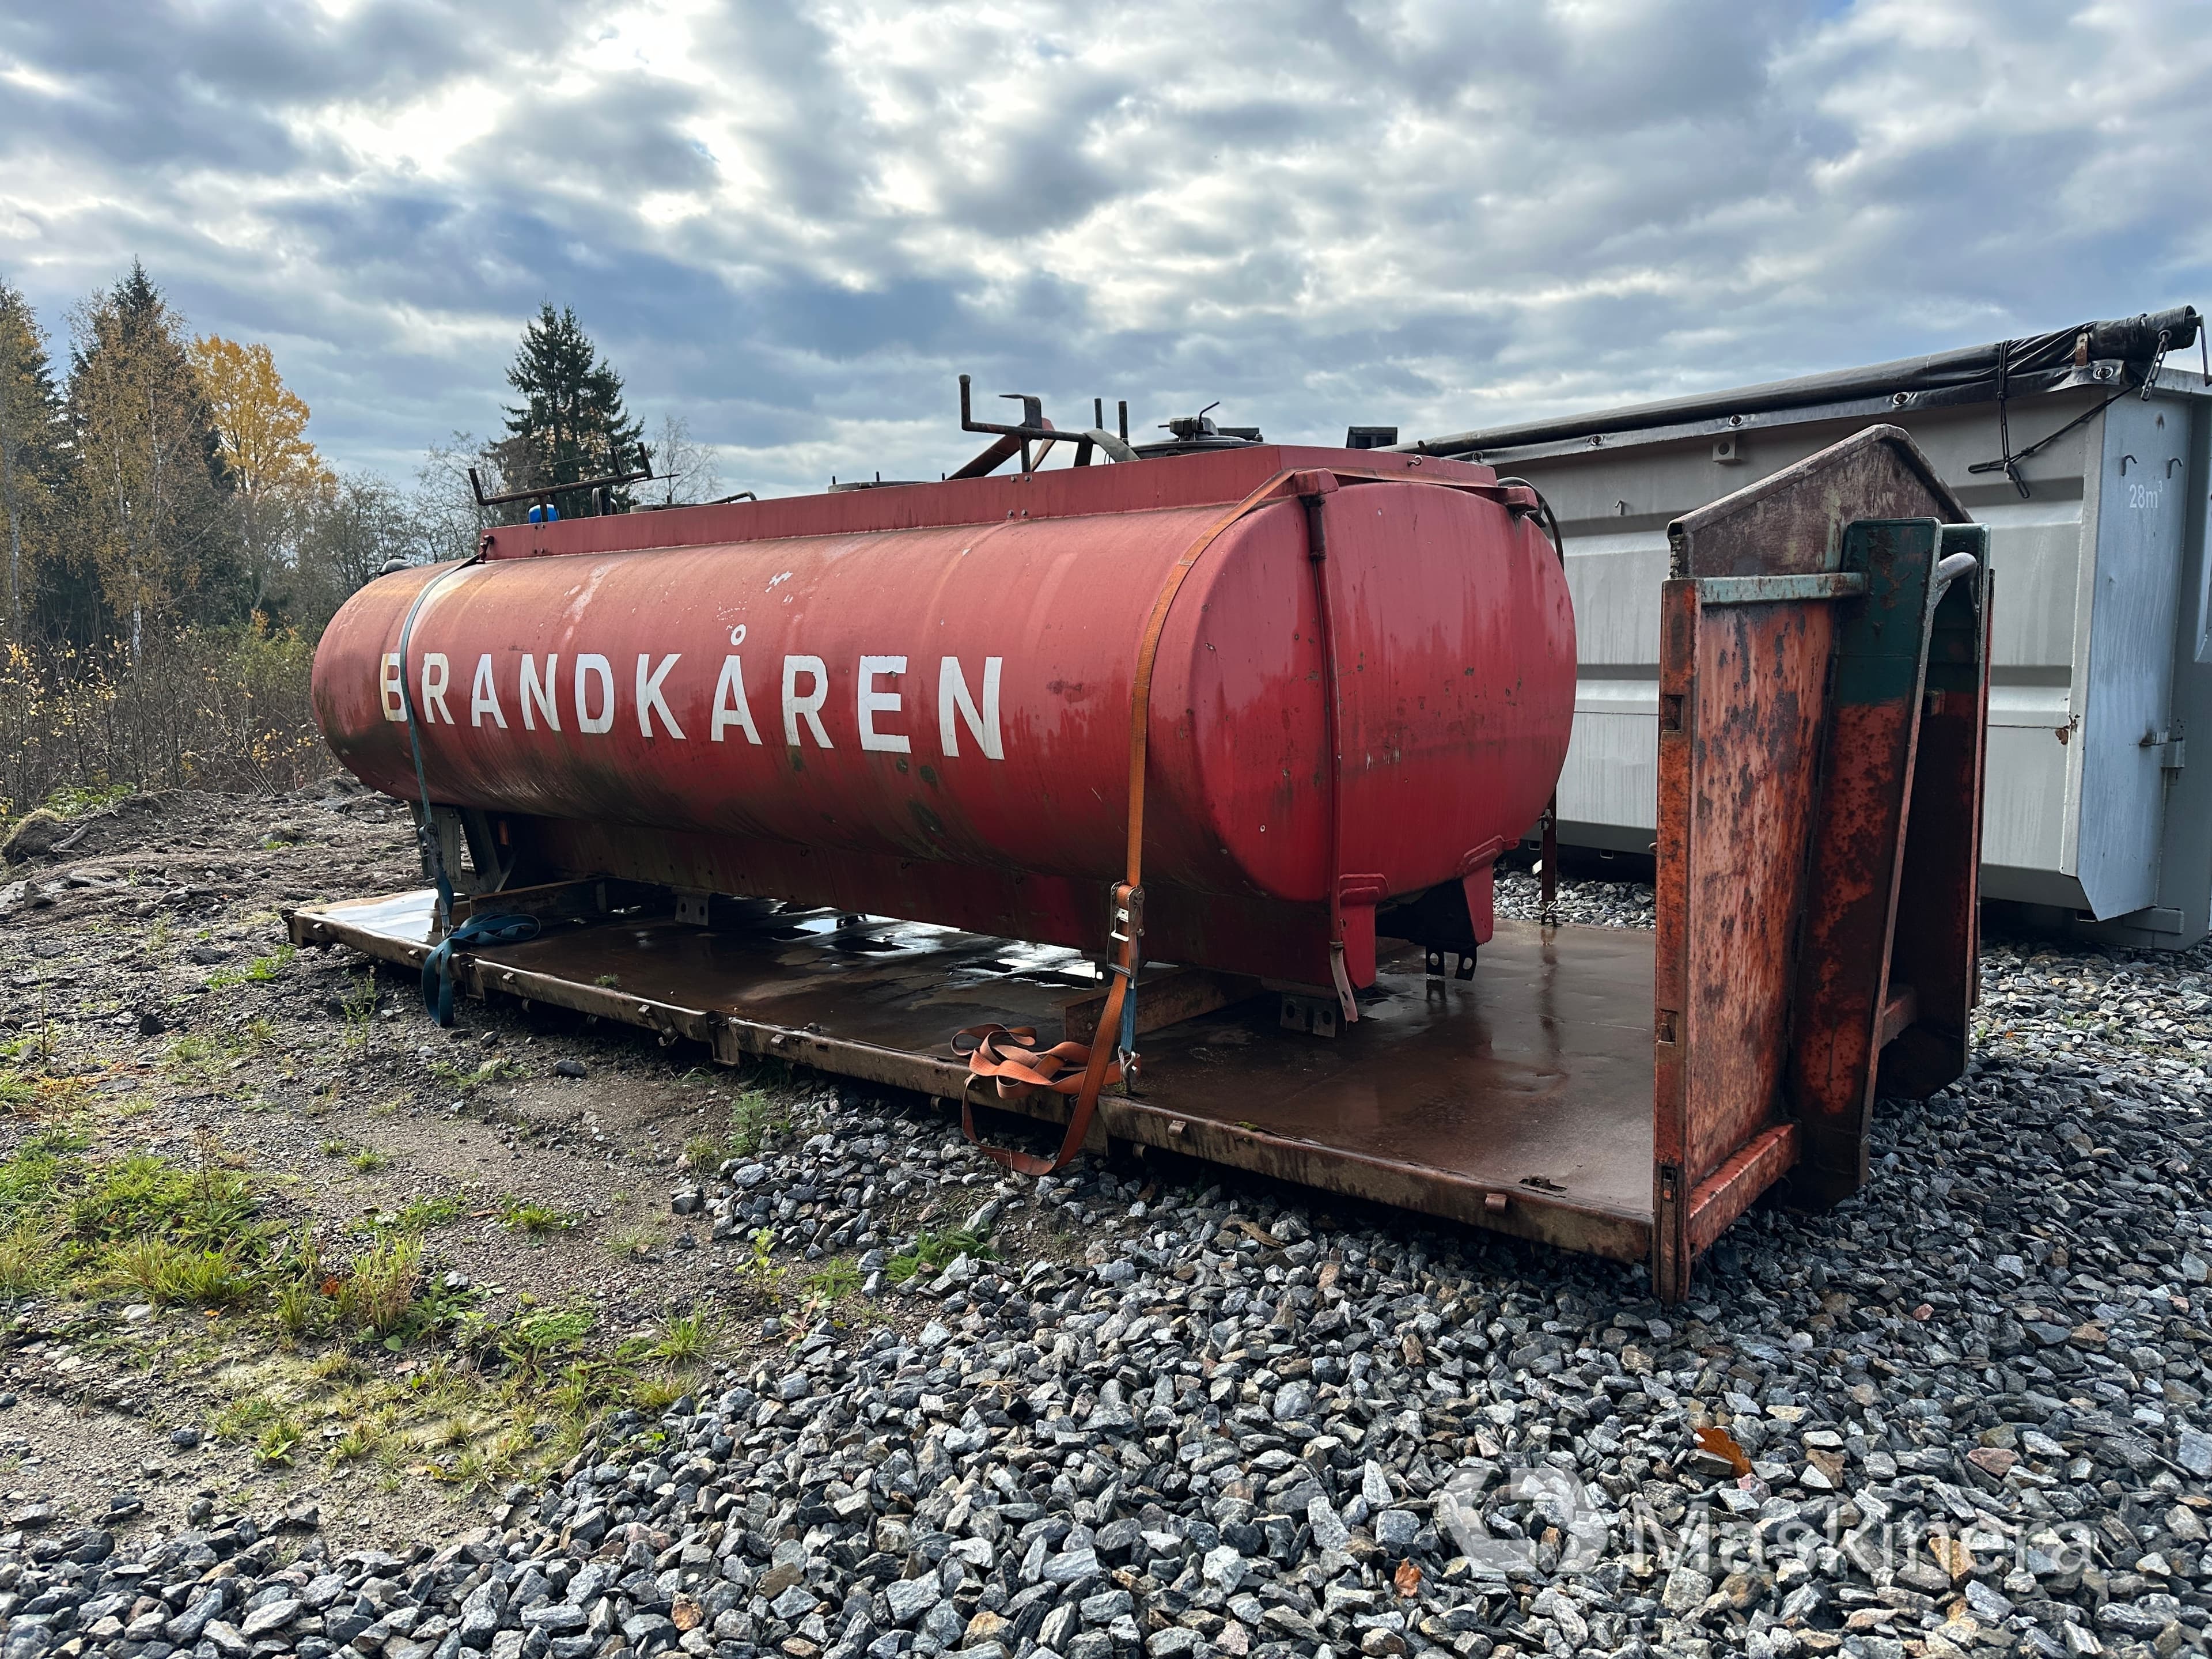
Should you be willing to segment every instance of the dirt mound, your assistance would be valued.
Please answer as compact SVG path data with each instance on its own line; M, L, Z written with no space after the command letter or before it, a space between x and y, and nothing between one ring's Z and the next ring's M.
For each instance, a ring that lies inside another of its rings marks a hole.
M49 854L58 842L73 831L70 823L46 809L36 809L17 822L0 844L0 860L12 865Z
M175 791L133 794L86 815L64 817L44 808L35 809L16 822L0 843L0 861L14 866L64 854L85 856L129 844L154 820L161 817L176 799Z

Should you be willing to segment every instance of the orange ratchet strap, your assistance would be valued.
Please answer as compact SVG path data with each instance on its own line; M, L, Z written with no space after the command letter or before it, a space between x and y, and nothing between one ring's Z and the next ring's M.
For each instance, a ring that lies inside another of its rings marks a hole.
M1042 1088L1074 1097L1060 1147L1049 1158L988 1145L977 1137L969 1092L962 1094L963 1133L990 1158L1021 1174L1049 1175L1072 1161L1083 1148L1101 1090L1123 1073L1115 1052L1125 1003L1131 994L1141 953L1142 847L1150 696L1156 661L1167 616L1188 574L1220 535L1252 510L1280 495L1297 473L1285 471L1269 478L1211 524L1188 547L1169 574L1155 601L1140 639L1132 693L1129 790L1125 880L1113 890L1116 960L1109 967L1112 982L1091 1044L1064 1042L1043 1052L1034 1049L1035 1029L1025 1028L1027 1042L1001 1041L1002 1027L975 1027L955 1038L954 1051L969 1054L971 1077L994 1078L1003 1097L1017 1098ZM1079 1060L1084 1066L1078 1081L1072 1070Z
M1079 1093L1093 1045L1066 1041L1048 1048L1039 1048L1037 1028L1028 1026L1010 1028L994 1024L965 1029L953 1037L953 1051L969 1056L971 1077L994 1079L1000 1099L1018 1100L1043 1090L1067 1096ZM1115 1062L1109 1066L1104 1082L1119 1081L1121 1067Z
M1123 1074L1115 1051L1125 1003L1133 993L1142 942L1142 848L1150 698L1157 658L1167 617L1188 573L1221 535L1247 514L1273 500L1295 498L1301 481L1323 473L1340 481L1420 483L1509 500L1505 487L1360 469L1289 469L1270 477L1211 524L1181 556L1158 594L1140 639L1132 693L1128 817L1124 881L1113 890L1115 961L1109 967L1111 983L1092 1043L1063 1042L1044 1051L1036 1048L1036 1028L974 1027L956 1036L952 1051L969 1059L970 1085L962 1097L962 1127L966 1138L993 1160L1022 1175L1049 1175L1073 1161L1083 1147L1102 1088ZM1001 1098L1018 1099L1042 1090L1074 1097L1061 1146L1048 1158L989 1145L980 1140L973 1120L972 1083L977 1078L993 1079Z

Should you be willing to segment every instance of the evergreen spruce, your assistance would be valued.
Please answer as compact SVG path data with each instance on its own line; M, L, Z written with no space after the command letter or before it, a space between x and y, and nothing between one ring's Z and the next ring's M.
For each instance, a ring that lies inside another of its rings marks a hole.
M507 439L495 448L507 489L568 483L627 470L636 457L642 428L623 408L622 380L599 354L570 307L556 313L549 301L526 330L507 379L524 401L506 410ZM554 498L562 517L580 516L593 510L586 492L569 490ZM614 503L619 511L630 505L628 491L617 491ZM517 504L517 519L527 505Z
M39 580L58 528L56 499L69 460L69 434L49 362L47 341L22 293L0 282L0 563L5 563L4 612L0 612L9 641L21 644L30 633Z

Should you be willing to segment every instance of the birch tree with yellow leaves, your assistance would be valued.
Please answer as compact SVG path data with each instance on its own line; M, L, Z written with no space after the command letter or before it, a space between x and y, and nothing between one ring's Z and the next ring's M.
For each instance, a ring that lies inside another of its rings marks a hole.
M233 490L250 610L265 611L287 575L296 567L300 541L315 512L327 504L337 482L304 433L311 413L307 404L284 385L266 344L239 343L210 334L193 342L190 359L211 416L220 457Z
M72 556L88 561L100 599L126 634L134 658L150 629L220 613L239 580L225 469L206 402L190 366L183 326L140 266L71 313L73 350L66 405L76 453L67 508Z

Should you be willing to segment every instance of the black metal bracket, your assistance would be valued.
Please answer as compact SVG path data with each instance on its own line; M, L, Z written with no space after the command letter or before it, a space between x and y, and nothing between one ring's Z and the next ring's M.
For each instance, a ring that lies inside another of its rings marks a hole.
M958 479L984 477L1018 453L1024 472L1030 472L1055 443L1071 442L1075 446L1074 465L1091 465L1094 449L1117 463L1138 459L1128 442L1127 401L1119 402L1118 434L1103 428L1103 399L1094 399L1094 427L1071 432L1054 428L1042 414L1041 396L1024 393L1002 393L1002 398L1020 403L1024 419L1018 424L979 422L973 416L971 377L964 373L958 376L962 431L995 435L998 441L948 477Z
M490 507L522 501L545 501L560 494L611 489L653 478L650 449L641 443L638 447L641 471L623 471L618 451L612 459L617 471L607 476L562 483L555 483L486 495L475 466L467 470L477 507Z

